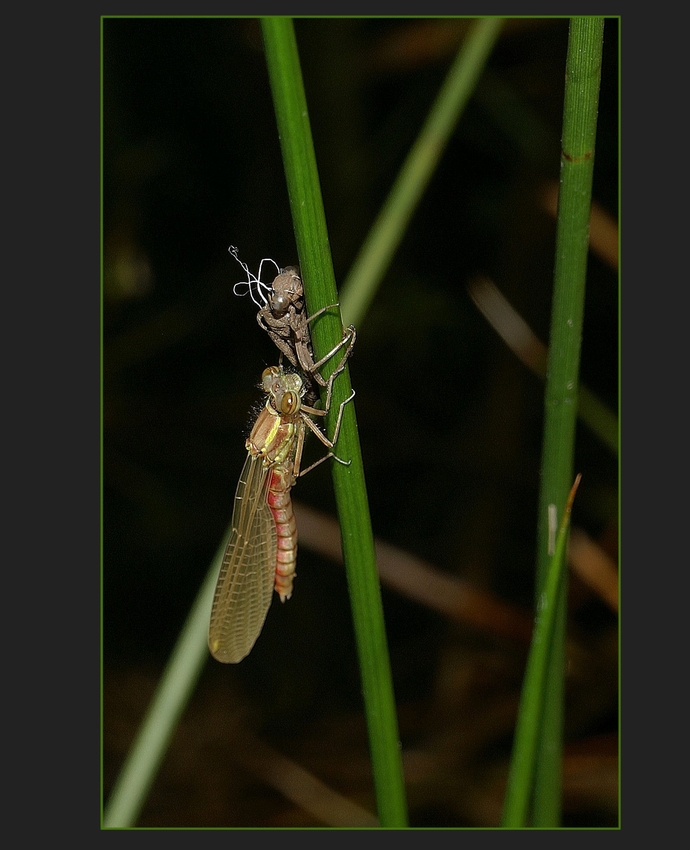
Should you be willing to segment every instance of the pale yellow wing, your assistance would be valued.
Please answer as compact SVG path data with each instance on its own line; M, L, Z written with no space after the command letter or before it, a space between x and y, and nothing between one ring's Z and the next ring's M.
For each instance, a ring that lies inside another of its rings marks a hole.
M275 523L267 501L269 470L263 466L262 459L249 453L238 483L233 507L232 530L224 555L216 587L211 613L208 642L211 653L219 661L226 663L238 663L249 653L261 631L271 602L274 586L277 542Z

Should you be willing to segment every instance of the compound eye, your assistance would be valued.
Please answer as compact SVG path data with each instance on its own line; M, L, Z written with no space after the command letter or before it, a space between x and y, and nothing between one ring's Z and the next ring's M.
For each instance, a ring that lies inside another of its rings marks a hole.
M271 299L271 308L274 313L281 315L289 308L289 300L284 294L274 294Z
M292 391L286 391L281 398L279 406L280 408L280 412L285 415L294 415L300 408L300 402L299 395Z

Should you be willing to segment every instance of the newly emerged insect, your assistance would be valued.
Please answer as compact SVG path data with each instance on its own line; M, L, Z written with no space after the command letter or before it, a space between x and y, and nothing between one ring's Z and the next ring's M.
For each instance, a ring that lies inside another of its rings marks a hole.
M246 442L248 454L236 489L230 534L219 573L211 613L208 641L210 652L220 662L237 663L249 653L260 633L266 618L274 588L284 603L292 594L297 548L297 531L289 492L297 479L330 457L345 465L350 465L336 456L333 451L340 429L344 406L354 397L354 392L340 405L332 441L321 431L311 417L327 415L329 404L323 411L302 403L306 388L300 374L273 365L262 372L262 385L267 397L265 405L258 417ZM330 451L304 471L300 469L304 441L307 429L311 430Z
M344 329L341 342L317 362L314 357L309 324L329 309L339 306L335 304L320 309L307 318L303 287L299 269L295 266L288 266L282 269L273 260L266 258L261 260L258 276L253 275L246 264L239 259L236 247L230 246L229 251L246 273L248 279L235 285L233 291L237 294L243 294L240 288L246 286L251 298L258 307L257 320L260 327L266 331L279 350L295 368L300 369L309 383L306 396L312 404L318 396L318 387L327 387L329 391L334 378L342 372L355 344L356 332L354 325ZM324 379L319 370L330 358L343 349L342 358L328 379ZM272 263L278 272L270 285L261 280L264 263Z

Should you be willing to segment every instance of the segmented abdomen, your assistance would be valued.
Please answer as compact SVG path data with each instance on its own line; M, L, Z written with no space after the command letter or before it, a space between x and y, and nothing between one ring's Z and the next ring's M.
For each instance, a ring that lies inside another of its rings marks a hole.
M273 516L276 528L277 538L277 543L275 573L275 590L279 595L282 603L290 598L292 593L297 551L297 529L291 501L290 492L293 482L292 470L278 464L270 471L271 478L268 489L267 502Z

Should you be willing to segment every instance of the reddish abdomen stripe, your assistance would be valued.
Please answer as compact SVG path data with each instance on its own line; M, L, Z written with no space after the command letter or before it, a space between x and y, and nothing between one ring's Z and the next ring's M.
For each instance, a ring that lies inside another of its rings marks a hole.
M267 502L273 516L276 528L277 540L275 575L275 590L279 595L282 602L290 598L292 594L297 552L297 529L290 494L292 483L292 472L281 466L277 466L272 470L267 497Z

